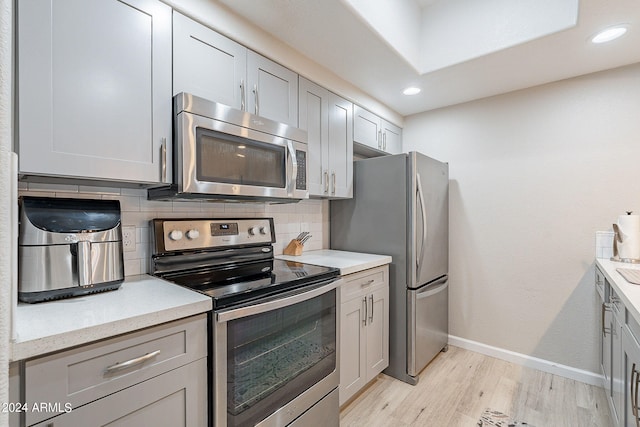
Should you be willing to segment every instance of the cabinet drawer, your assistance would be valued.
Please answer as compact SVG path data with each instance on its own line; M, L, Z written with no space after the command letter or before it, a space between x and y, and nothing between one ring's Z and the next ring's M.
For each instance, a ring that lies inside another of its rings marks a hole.
M348 275L343 277L345 282L340 289L341 301L345 302L364 293L372 292L374 290L388 283L388 266L383 266Z
M115 427L136 426L167 426L176 427L207 426L207 420L207 363L205 358L146 381L79 408L74 408L69 412L43 422L34 427L111 426Z
M27 426L58 414L57 410L63 411L66 403L75 408L125 388L207 356L207 314L203 314L151 328L25 362L25 401L29 406L43 402L52 404L52 412L26 412Z

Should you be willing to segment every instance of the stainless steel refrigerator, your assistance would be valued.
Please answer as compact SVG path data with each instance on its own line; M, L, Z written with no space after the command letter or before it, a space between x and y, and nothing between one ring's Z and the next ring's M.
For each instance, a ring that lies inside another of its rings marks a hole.
M354 161L354 198L345 200L331 201L330 206L330 245L331 249L390 255L392 259L389 272L390 288L389 367L383 372L411 384L416 384L421 370L442 350L447 348L448 330L448 165L417 152Z

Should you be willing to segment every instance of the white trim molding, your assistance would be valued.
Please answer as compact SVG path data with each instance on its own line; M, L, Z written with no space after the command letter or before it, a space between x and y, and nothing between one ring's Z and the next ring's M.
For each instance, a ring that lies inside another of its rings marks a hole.
M593 372L579 369L547 360L538 358L485 344L478 342L455 336L449 335L448 344L496 358L527 367L578 381L599 387L603 387L603 376Z

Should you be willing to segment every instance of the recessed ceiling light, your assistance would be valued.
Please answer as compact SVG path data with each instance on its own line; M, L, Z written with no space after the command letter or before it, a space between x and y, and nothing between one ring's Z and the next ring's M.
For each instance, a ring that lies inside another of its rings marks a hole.
M616 25L618 26L608 28L598 33L590 39L594 43L603 43L614 40L624 35L627 31L627 25Z
M421 92L421 89L417 87L408 87L403 90L403 94L406 95L415 95Z

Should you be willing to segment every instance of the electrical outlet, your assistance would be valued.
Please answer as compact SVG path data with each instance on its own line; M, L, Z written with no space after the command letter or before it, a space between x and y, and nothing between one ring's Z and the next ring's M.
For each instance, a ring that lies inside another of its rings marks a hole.
M123 250L126 252L132 252L136 250L136 226L123 226L122 228Z

